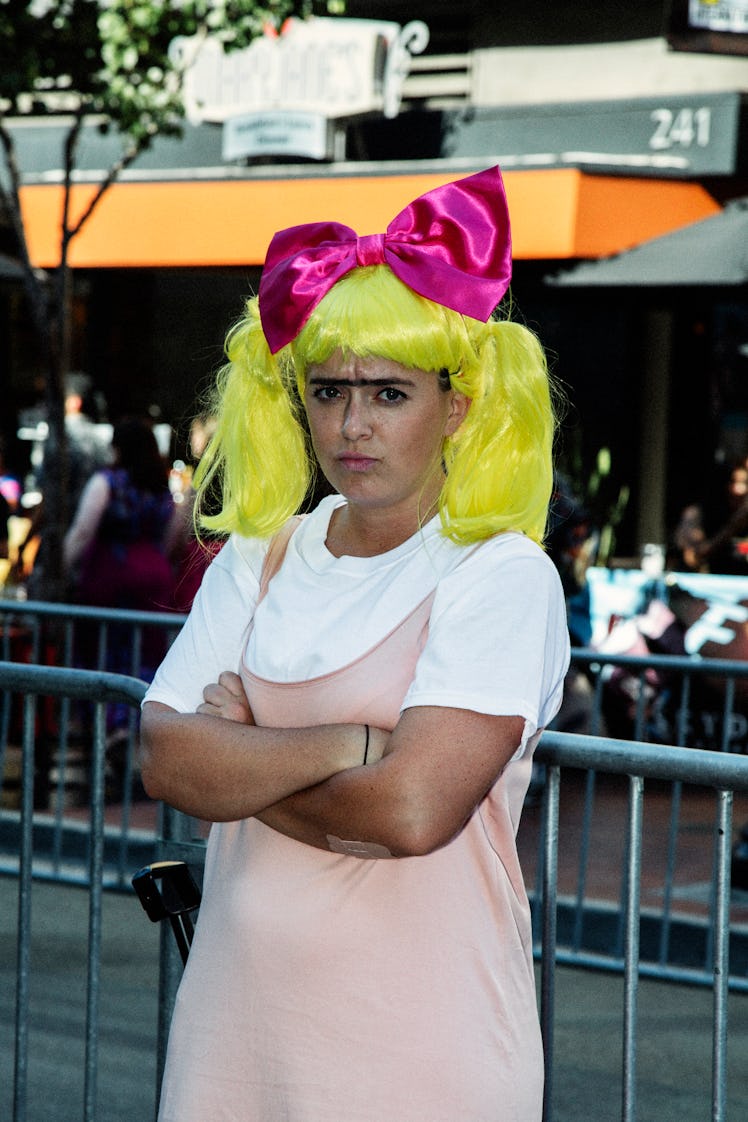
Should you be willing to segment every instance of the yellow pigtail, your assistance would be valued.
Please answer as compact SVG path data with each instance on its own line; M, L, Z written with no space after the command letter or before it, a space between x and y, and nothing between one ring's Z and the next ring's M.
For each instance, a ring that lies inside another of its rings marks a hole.
M226 343L227 364L219 371L215 388L217 428L196 470L195 483L198 493L198 516L200 525L209 531L227 534L235 531L248 536L269 537L300 507L307 490L310 477L305 434L297 416L294 397L284 379L281 364L269 351L261 328L256 298L247 302L245 317L229 331ZM206 496L219 488L221 512L215 514L205 514Z
M455 541L466 543L478 541L504 530L518 530L541 544L544 535L553 477L552 456L555 422L546 357L534 333L517 323L491 321L480 330L479 357L476 371L466 371L464 377L473 399L467 417L445 449L447 479L440 499L440 512L445 533ZM452 379L456 389L463 378Z

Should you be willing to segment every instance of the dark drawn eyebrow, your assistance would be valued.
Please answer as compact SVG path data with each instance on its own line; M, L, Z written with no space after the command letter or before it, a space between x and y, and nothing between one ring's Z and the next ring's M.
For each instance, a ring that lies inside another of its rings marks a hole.
M402 386L412 387L414 383L408 379L400 378L353 379L315 376L309 379L309 384L319 386L340 386L356 388L361 387L379 387Z

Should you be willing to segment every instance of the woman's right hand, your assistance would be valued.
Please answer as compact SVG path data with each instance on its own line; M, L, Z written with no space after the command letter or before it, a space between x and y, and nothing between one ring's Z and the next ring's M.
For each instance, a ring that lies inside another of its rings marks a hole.
M210 684L203 689L203 701L197 708L196 712L205 715L218 717L247 725L255 725L253 715L239 674L227 671L220 674L218 682Z

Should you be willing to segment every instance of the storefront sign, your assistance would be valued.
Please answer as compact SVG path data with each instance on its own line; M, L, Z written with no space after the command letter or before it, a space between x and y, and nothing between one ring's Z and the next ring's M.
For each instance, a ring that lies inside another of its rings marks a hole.
M490 152L504 168L539 166L578 166L621 174L666 176L729 175L736 171L741 123L741 95L738 91L609 101L479 109L465 116L454 113L448 123L444 155L455 157L476 157Z
M723 31L748 33L748 0L689 0L688 13L688 23L693 28L706 29L714 31Z
M328 151L329 124L323 114L277 111L230 117L224 124L222 158L227 161L270 154L306 157L313 159L324 159Z
M666 35L670 47L676 50L748 56L748 0L671 0L667 14Z
M399 111L401 92L411 56L424 50L428 42L429 30L420 20L402 25L386 21L313 18L306 20L288 20L282 35L263 36L244 50L225 53L218 38L176 39L171 49L178 66L185 68L184 97L188 120L195 125L204 122L222 123L233 117L282 111L320 114L330 119L377 112L393 118Z

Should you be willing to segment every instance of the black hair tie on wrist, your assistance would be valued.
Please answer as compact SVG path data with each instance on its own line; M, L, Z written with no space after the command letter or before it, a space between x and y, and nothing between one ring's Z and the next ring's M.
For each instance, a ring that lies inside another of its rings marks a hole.
M368 723L365 726L365 747L363 761L363 767L367 764L369 745L370 729Z

